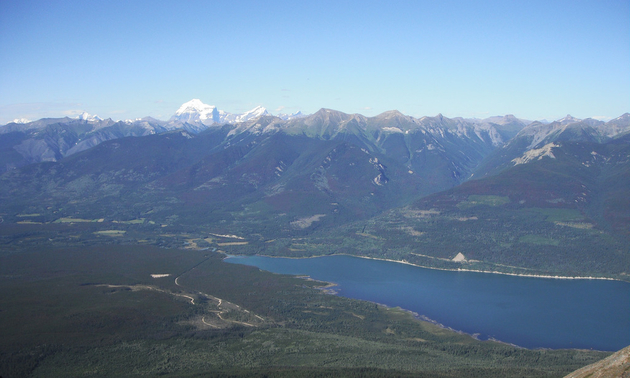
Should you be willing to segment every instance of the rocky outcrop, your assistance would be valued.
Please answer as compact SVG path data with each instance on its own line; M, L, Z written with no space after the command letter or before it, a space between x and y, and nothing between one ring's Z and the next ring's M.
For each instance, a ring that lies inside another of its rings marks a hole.
M630 346L627 347L600 361L582 368L564 377L565 378L630 378Z

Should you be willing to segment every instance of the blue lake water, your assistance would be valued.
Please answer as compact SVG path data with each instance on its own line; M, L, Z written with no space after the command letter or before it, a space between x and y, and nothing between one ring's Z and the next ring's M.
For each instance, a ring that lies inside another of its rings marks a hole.
M226 258L226 262L250 265L276 273L309 276L314 279L337 284L336 290L340 296L371 301L393 307L398 306L416 313L455 330L477 335L481 339L494 339L528 348L572 348L616 351L630 344L630 284L625 282L597 280L571 280L521 277L493 274L432 270L399 263L346 256L331 256L303 259L272 258L259 256Z

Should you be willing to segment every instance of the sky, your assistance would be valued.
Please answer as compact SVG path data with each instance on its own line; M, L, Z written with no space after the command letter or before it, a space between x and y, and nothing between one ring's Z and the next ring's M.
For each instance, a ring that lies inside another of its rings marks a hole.
M0 0L0 125L21 117L32 120L47 117L75 116L84 111L114 120L150 116L167 120L185 102L195 98L229 112L239 114L262 104L272 113L314 113L322 107L370 116L394 109L415 117L432 116L479 118L510 114L529 120L555 120L569 114L579 118L611 119L630 111L630 0L566 1L509 0L493 1L274 1L44 0Z

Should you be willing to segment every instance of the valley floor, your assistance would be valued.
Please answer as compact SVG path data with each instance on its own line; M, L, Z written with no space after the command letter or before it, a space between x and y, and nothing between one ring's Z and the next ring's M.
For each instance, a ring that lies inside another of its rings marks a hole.
M528 350L490 341L479 341L416 319L405 311L325 294L321 283L264 272L254 268L224 263L220 254L208 251L168 249L145 246L116 244L107 246L32 249L0 256L0 370L3 376L127 376L150 375L181 376L293 376L318 377L329 376L512 377L558 377L609 355L602 352L574 350Z

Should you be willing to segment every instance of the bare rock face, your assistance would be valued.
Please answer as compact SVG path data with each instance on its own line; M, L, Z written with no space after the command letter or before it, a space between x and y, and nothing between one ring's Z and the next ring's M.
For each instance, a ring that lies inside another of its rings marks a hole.
M565 378L630 378L630 346L627 347L600 361L580 369L564 377Z

